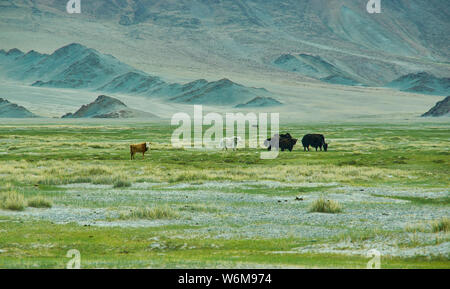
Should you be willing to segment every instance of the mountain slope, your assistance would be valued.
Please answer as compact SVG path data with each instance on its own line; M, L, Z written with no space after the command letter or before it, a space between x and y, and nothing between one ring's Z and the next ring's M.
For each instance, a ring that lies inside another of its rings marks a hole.
M446 95L450 94L450 78L438 78L431 74L424 72L414 73L403 76L387 84L387 87L398 89L402 91L409 92L426 94L439 95Z
M221 80L210 82L200 87L200 88L188 91L182 94L171 98L170 100L177 102L193 104L225 105L236 105L236 104L248 101L252 98L271 94L267 90L259 88L250 88L233 82L228 79L221 79Z
M0 99L0 118L34 118L39 117L33 113L29 111L25 108L16 104L12 103L11 104L8 100L1 98Z
M272 63L277 67L283 70L293 72L302 75L322 80L322 81L336 84L353 85L360 85L360 83L354 79L347 73L328 62L319 56L307 54L301 54L295 55L287 54L283 54Z
M32 49L45 47L49 51L66 42L76 30L77 41L109 52L140 69L150 71L164 77L172 77L175 73L181 79L212 78L220 66L220 76L236 79L238 74L258 79L262 75L271 79L283 79L297 75L287 71L282 74L273 66L273 60L285 53L317 55L350 74L350 78L367 85L383 85L389 81L412 71L428 71L440 77L447 77L450 73L450 68L447 63L450 58L450 39L447 35L450 30L448 0L406 0L382 1L382 13L374 15L366 11L366 1L342 0L269 0L265 1L255 0L238 1L232 0L107 0L85 1L80 15L68 15L65 10L66 0L43 0L37 1L5 0L0 3L0 39L9 47L29 48L36 42ZM343 82L340 78L333 77L332 82ZM193 71L203 74L193 76Z
M32 85L42 87L83 88L92 88L97 87L109 81L115 77L126 72L135 71L135 69L121 62L112 56L108 55L102 54L95 50L76 43L73 43L58 49L50 55L46 54L42 54L32 51L25 54L19 50L10 51L0 57L0 63L4 69L4 75L8 78L26 81L35 81Z
M95 101L87 105L83 105L79 110L74 113L68 113L61 118L157 118L156 116L150 113L128 108L124 103L117 99L104 95L99 95Z
M239 108L255 108L270 107L282 105L282 103L275 99L269 97L265 98L261 97L257 97L244 104L239 104L234 107Z
M450 96L447 96L444 100L440 101L432 108L426 113L421 116L423 117L435 117L446 116L450 116Z

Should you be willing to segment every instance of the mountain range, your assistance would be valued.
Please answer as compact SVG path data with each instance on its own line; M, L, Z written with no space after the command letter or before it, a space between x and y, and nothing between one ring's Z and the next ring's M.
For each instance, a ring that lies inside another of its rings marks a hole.
M340 115L409 112L416 114L437 101L437 97L450 94L448 83L450 72L450 28L448 0L406 0L382 1L382 14L369 14L366 9L367 1L341 0L219 0L108 0L82 1L82 14L67 14L66 9L67 0L2 0L0 4L0 71L0 94L33 109L45 109L42 99L58 106L52 116L73 110L100 94L112 95L134 107L139 107L141 97L148 105L145 109L153 113L156 102L166 117L175 111L189 109L190 103L226 108L246 108L263 107L292 112L292 116L317 117L333 117Z
M111 55L106 55L77 43L72 43L56 50L51 54L43 54L33 51L25 53L17 49L12 49L7 52L0 50L0 64L3 68L4 76L15 80L32 82L31 86L40 87L83 89L89 89L102 92L140 95L150 97L160 97L172 102L192 104L205 104L223 106L243 104L257 97L267 97L275 95L265 89L248 87L235 83L228 79L224 79L209 82L203 79L198 80L184 84L174 83L168 83L156 76L149 75L121 62Z
M284 54L318 56L350 76L358 76L357 82L366 85L383 85L401 76L422 71L426 71L439 77L449 76L450 41L447 36L450 29L448 0L406 0L382 1L382 14L369 14L366 9L367 1L341 0L245 0L106 0L84 1L81 15L70 15L66 13L67 0L43 0L37 1L5 0L0 3L0 25L4 33L2 38L11 48L20 46L40 50L52 50L64 43L79 41L89 47L93 47L114 55L141 71L150 66L153 72L160 66L163 77L175 71L177 75L187 76L201 69L209 78L216 72L211 66L216 65L225 73L220 76L235 79L234 75L248 72L269 74L278 73L272 62ZM17 36L13 31L22 31Z

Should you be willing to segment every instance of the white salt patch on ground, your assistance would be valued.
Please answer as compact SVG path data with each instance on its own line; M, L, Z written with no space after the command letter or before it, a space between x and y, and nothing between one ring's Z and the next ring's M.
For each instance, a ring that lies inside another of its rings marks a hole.
M310 253L355 255L366 256L369 250L376 249L381 253L381 259L383 256L396 257L403 257L403 258L420 256L429 257L440 256L450 258L450 242L446 242L436 245L431 245L419 246L412 248L405 248L399 247L398 240L392 239L390 240L385 238L380 240L361 242L354 243L356 242L345 241L334 244L320 244L302 247L290 250L290 253Z
M431 199L435 198L450 197L450 190L441 189L425 190L427 189L404 190L398 189L400 190L394 190L391 188L362 188L347 186L343 186L345 187L335 188L337 189L351 192L364 190L364 192L376 195L382 195L388 197L390 196L395 197L406 197L427 198Z
M113 188L113 185L92 184L90 184L92 183L76 183L72 184L68 184L59 186L57 187L64 188L72 188L89 189L104 189Z

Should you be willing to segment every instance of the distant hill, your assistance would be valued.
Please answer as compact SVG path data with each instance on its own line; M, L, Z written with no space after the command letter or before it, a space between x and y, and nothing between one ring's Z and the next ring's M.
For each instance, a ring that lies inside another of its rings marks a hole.
M299 54L295 55L289 54L284 54L274 60L273 64L280 69L316 79L335 84L350 85L361 85L358 81L352 78L349 74L338 68L334 65L326 61L322 57L308 54Z
M170 99L171 101L193 104L225 105L235 105L241 103L244 101L248 101L256 97L271 95L267 90L260 88L251 88L235 83L228 79L222 79L217 81L204 83L193 89L189 89L185 92Z
M277 106L282 105L282 103L275 99L268 97L267 98L261 97L257 97L248 102L243 104L239 104L234 107L239 108L249 108L268 107Z
M409 92L426 94L437 95L446 95L450 94L450 78L438 78L431 74L424 72L414 73L405 75L389 83L387 87L398 89L402 91Z
M431 117L450 116L450 96L447 96L444 100L437 102L435 106L426 113L421 116L423 117Z
M87 105L83 105L79 110L74 113L68 113L61 118L158 118L153 114L133 109L127 107L124 103L117 99L104 95L100 95L95 101Z
M34 81L33 86L46 87L77 88L96 88L118 76L127 72L137 70L121 62L111 55L102 54L95 50L77 43L73 43L58 49L50 55L31 51L25 54L18 49L14 49L0 55L0 63L5 69L5 76L14 79L28 81Z
M34 118L38 117L38 116L23 107L13 103L11 103L7 100L2 98L0 98L0 118Z

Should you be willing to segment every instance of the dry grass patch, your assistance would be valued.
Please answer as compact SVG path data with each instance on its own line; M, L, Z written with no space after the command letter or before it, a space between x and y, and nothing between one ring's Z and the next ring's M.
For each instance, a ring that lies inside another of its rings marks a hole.
M7 210L22 211L25 209L26 205L24 196L14 191L4 193L0 194L0 207Z
M51 208L53 204L52 203L51 201L42 196L37 196L30 198L27 202L27 203L29 207L40 208Z
M449 232L450 230L450 219L445 217L443 219L437 220L431 222L431 228L432 232L436 233L441 232Z
M430 233L449 232L450 230L450 219L446 217L443 217L443 218L424 223L418 224L409 225L405 227L405 231L411 233L415 233L419 232L424 233Z
M310 208L310 212L329 213L338 213L342 212L342 207L337 201L329 200L324 199L326 198L321 197L313 202Z
M179 217L179 213L167 206L158 207L148 208L149 207L131 209L131 210L127 212L123 212L119 215L119 219L123 220L138 219L156 220L161 219L175 219Z

